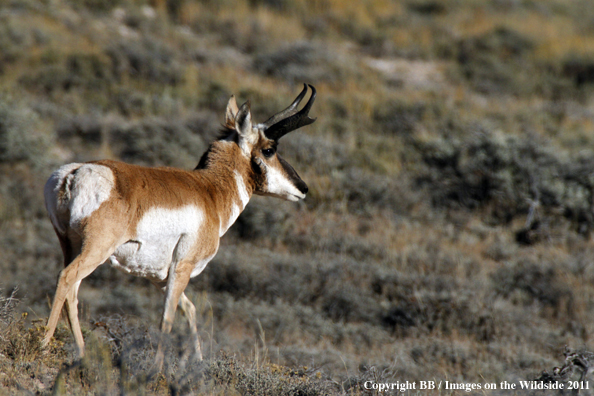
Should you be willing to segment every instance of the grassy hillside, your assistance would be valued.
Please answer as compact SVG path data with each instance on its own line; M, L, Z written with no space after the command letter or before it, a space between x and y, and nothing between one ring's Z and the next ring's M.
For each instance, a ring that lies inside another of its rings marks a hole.
M105 394L361 394L367 380L387 382L441 380L483 383L532 379L562 363L564 348L593 350L594 250L591 239L594 223L594 9L588 0L455 0L364 0L360 1L308 0L193 1L189 0L0 0L0 298L0 394L30 393ZM311 112L317 123L285 137L278 148L311 188L306 200L298 203L255 197L223 240L218 255L188 287L187 296L196 304L206 360L199 364L186 355L185 323L177 319L173 335L162 340L168 345L165 370L152 372L163 297L150 283L103 265L81 284L79 310L88 353L83 362L75 362L73 341L66 323L61 321L52 348L42 352L39 344L63 258L44 207L42 187L54 168L69 162L111 158L142 165L193 168L220 128L229 95L251 101L255 119L261 122L290 103L305 81L316 86L319 95ZM420 394L451 394L443 390Z

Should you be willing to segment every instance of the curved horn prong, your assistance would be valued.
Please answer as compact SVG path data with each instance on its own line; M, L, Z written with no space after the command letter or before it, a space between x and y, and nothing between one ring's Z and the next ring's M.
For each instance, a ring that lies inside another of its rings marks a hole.
M268 128L284 118L286 118L296 113L296 109L299 104L307 92L307 84L304 84L304 88L301 92L292 103L292 104L285 109L278 113L272 116L262 124L265 129L269 129Z
M315 88L309 84L305 85L304 89L291 105L286 109L269 119L269 121L274 118L274 123L267 122L263 124L265 136L270 139L277 140L286 134L292 131L312 123L316 120L309 117L308 114L315 100L316 94ZM308 85L312 91L310 98L304 107L299 112L295 112L296 107L305 95ZM282 113L285 117L276 117Z

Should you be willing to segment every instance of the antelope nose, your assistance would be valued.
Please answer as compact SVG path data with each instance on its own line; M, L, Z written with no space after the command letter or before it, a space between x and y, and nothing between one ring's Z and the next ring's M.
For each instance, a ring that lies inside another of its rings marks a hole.
M308 187L304 182L300 182L297 187L301 193L306 194L308 193Z

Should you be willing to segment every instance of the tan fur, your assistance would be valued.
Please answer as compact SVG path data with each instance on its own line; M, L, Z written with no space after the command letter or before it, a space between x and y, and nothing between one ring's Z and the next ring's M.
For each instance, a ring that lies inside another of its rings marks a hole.
M109 167L114 173L116 180L116 192L117 202L126 207L126 211L130 213L128 226L133 230L142 215L150 207L177 208L185 205L192 204L204 209L211 217L209 223L213 230L219 226L219 216L225 219L228 215L232 204L241 202L236 192L233 171L238 170L244 178L250 194L254 192L254 184L248 160L238 155L239 149L236 145L225 142L215 142L211 155L217 158L209 168L195 171L189 171L173 168L150 168L108 160L99 161L95 163Z

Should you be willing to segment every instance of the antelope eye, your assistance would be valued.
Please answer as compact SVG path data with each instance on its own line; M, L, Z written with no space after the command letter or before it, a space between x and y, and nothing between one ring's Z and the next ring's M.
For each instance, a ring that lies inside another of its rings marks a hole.
M275 153L275 149L271 148L267 148L262 150L263 155L268 158L269 157L273 156Z

